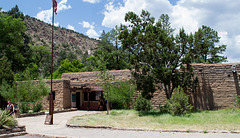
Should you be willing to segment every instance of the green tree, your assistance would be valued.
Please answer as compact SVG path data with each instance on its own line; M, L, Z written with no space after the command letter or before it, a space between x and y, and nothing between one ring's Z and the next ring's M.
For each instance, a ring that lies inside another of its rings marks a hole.
M172 35L175 30L176 29L171 28L171 23L169 21L170 18L169 18L168 14L162 14L159 19L156 25L157 26L162 29L166 31L169 36Z
M37 79L43 77L49 76L50 71L50 56L51 52L50 52L48 47L47 46L37 45L29 45L30 47L31 58L28 60L31 62L28 66L34 75L32 74L36 80Z
M82 72L82 68L84 67L84 64L79 61L74 59L73 62L71 62L67 59L66 59L62 61L60 66L59 67L56 71L56 72L53 73L53 79L60 79L62 74L63 73L78 72Z
M14 79L14 74L11 68L11 64L7 59L7 57L3 56L5 57L0 58L0 86L4 80L8 82L9 83L11 83Z
M55 66L59 67L62 61L66 59L68 59L71 63L73 60L77 60L77 55L72 52L67 52L67 49L63 49L65 50L61 50L58 56L57 63L57 65Z
M124 48L121 47L121 43L119 39L118 40L118 35L120 30L117 26L109 32L107 33L106 34L104 30L101 36L100 35L100 40L98 48L94 55L97 57L99 56L103 56L103 57L106 62L106 66L108 70L117 70L129 68L128 67L127 61L128 57L128 53L122 49Z
M22 19L16 19L3 13L0 13L0 58L1 58L4 56L6 56L8 60L11 64L12 71L14 71L15 72L24 70L27 65L30 62L26 62L29 56L29 47L25 44L23 35L21 34L24 34L26 29L25 23L20 20Z
M135 77L138 89L142 90L142 94L144 98L150 99L152 95L151 93L155 91L155 87L157 86L165 91L167 98L170 99L174 88L180 85L186 87L190 85L189 81L192 80L193 75L191 65L190 66L191 60L187 50L190 46L188 42L188 36L182 28L176 38L171 34L174 29L171 29L170 23L168 22L169 18L167 15L162 15L159 20L155 24L155 18L150 16L149 12L143 10L140 16L137 15L133 12L128 12L125 17L125 21L130 23L130 26L121 25L121 31L119 37L122 42L123 48L127 50L131 53L131 64L134 65L133 76ZM181 68L181 71L178 69Z
M83 70L84 71L98 71L102 63L101 62L98 57L92 56L88 56L90 57L86 58L85 63Z
M104 91L103 95L105 100L107 100L106 109L107 107L107 115L109 115L109 95L110 91L111 83L113 79L113 75L107 71L107 65L106 67L107 62L104 60L104 56L100 56L99 59L99 61L103 64L100 64L98 68L99 72L96 73L98 74L96 74L100 80L99 85L103 87Z
M51 52L50 52L48 47L47 46L37 45L28 45L30 46L31 58L31 62L35 63L37 66L41 66L44 62L46 62L50 60Z
M24 15L19 9L17 5L16 6L12 8L12 9L7 12L7 14L13 17L14 18L19 18L24 19Z
M33 63L29 64L28 66L24 71L20 73L16 73L14 77L14 80L17 81L33 80L41 79L39 76L39 70L37 65Z
M202 26L202 28L199 28L197 32L195 32L194 37L194 42L193 40L194 48L194 62L199 63L218 63L225 62L227 61L227 57L221 56L226 49L226 45L217 45L217 43L219 43L220 38L218 35L217 31L214 30L209 27L205 26Z

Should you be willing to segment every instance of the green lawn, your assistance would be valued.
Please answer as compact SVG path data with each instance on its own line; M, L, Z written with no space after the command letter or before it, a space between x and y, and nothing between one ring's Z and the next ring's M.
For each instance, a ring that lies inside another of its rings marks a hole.
M72 118L69 122L71 124L79 125L102 126L110 126L120 128L133 128L156 129L168 129L191 130L227 130L231 131L236 130L240 130L240 110L238 109L234 110L230 109L224 109L226 110L208 111L204 111L193 113L189 115L183 116L173 116L167 113L162 113L157 110L154 110L150 112L144 112L140 113L136 111L132 110L111 110L110 115L106 115L106 112L93 115L77 116Z

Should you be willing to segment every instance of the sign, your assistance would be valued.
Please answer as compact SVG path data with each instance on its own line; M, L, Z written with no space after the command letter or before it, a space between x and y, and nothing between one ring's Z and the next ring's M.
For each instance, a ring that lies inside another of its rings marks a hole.
M46 117L45 121L45 125L51 125L52 119L52 115L49 115L49 113Z

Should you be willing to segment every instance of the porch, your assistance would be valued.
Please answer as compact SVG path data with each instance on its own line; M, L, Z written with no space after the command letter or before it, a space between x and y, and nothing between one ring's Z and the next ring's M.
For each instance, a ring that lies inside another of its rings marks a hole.
M77 108L79 110L104 110L104 105L99 106L100 101L103 96L103 89L100 87L96 85L90 85L92 86L88 86L77 88L78 87L73 87L70 89L71 95L71 104L72 108Z

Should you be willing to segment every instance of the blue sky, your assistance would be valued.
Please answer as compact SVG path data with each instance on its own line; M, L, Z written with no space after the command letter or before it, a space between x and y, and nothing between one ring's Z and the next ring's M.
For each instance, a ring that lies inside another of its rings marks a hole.
M55 25L67 28L86 35L92 38L98 38L101 34L102 30L109 31L116 25L124 24L124 16L126 12L133 11L139 15L142 9L148 10L157 20L163 13L169 15L171 24L173 28L176 28L176 34L179 30L183 26L187 33L197 31L197 29L203 25L209 26L218 32L220 37L221 37L220 44L227 44L227 49L224 55L228 57L228 62L240 62L240 26L239 28L240 20L240 12L239 8L240 2L239 0L232 0L230 3L229 0L57 0L58 4L58 13L55 17ZM52 5L52 0L0 0L0 6L6 12L16 5L18 5L20 10L25 14L39 19L46 22L51 23L51 19L52 13L51 9Z

